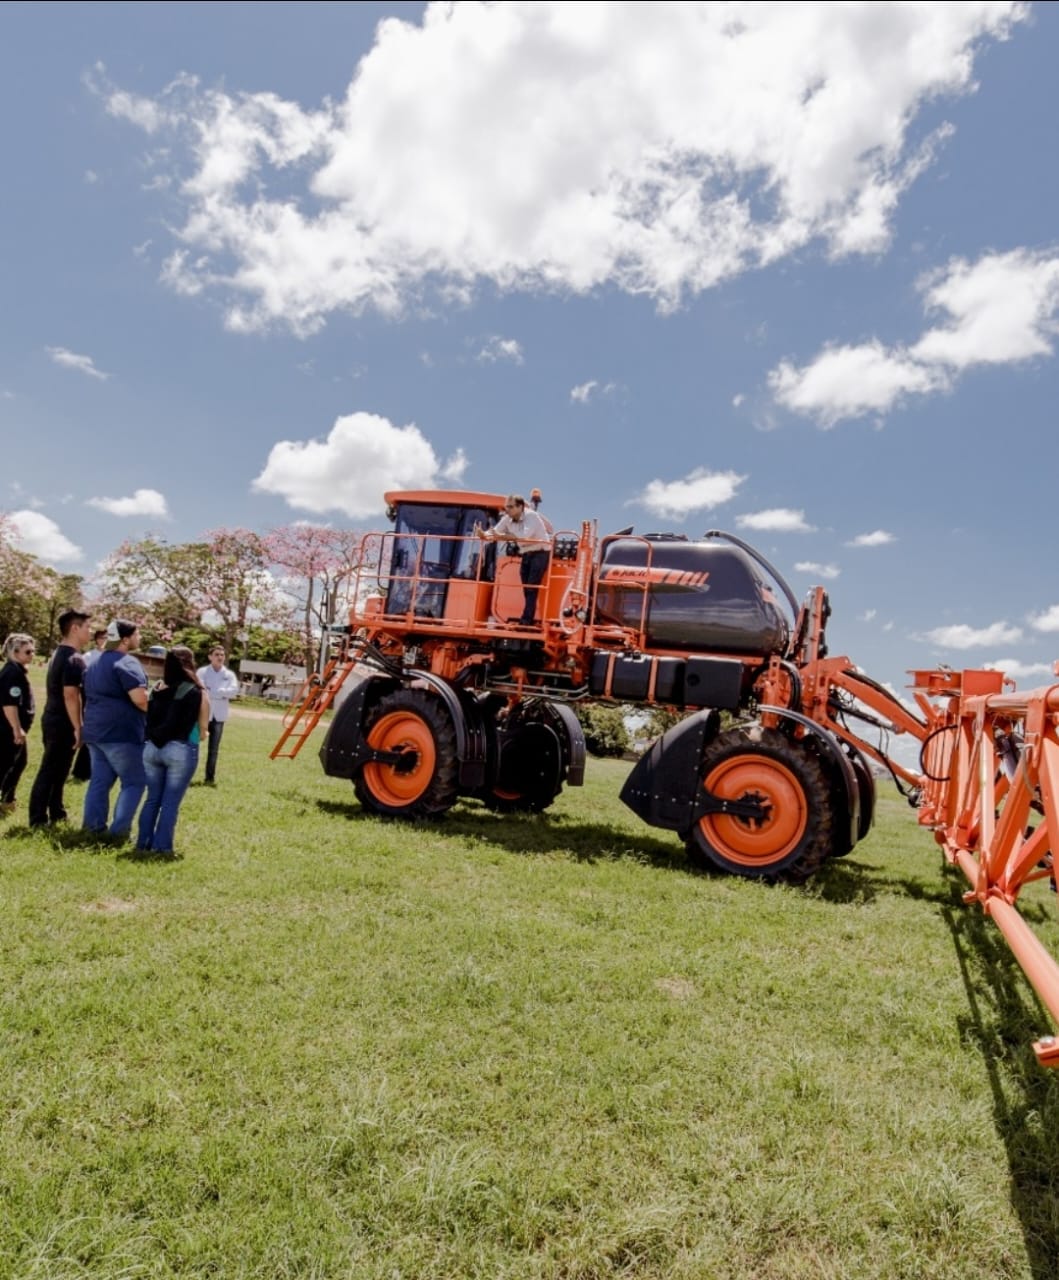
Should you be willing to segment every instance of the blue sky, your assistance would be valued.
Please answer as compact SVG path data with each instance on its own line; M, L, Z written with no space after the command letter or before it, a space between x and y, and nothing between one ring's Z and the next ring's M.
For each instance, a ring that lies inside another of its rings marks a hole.
M178 542L223 524L263 529L299 519L382 528L382 490L401 485L544 491L546 512L559 529L596 517L603 533L632 522L639 531L729 529L759 546L800 594L822 580L833 595L832 647L899 689L909 667L1004 664L1023 688L1046 682L1059 650L1059 577L1054 567L1056 407L1059 402L1059 163L1059 5L981 4L827 5L555 4L6 4L0 8L0 125L6 182L0 208L0 423L5 443L0 498L25 547L61 569L89 575L121 540L151 531Z

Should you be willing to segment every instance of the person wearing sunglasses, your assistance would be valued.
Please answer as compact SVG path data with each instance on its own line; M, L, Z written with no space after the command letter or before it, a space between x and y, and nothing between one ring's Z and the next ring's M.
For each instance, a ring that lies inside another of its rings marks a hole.
M35 653L35 641L30 635L15 633L8 636L3 647L4 666L0 671L0 730L0 813L10 813L15 807L17 786L27 762L27 737L35 715L34 695L28 679L28 670Z

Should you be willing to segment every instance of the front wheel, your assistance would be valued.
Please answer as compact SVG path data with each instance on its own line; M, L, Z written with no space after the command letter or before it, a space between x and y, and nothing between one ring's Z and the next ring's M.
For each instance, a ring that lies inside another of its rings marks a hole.
M354 780L355 795L365 808L379 815L412 819L438 817L452 807L458 797L456 736L450 715L434 694L419 689L400 689L382 698L367 719L364 735L368 745L378 751L398 754L395 762L368 762Z
M731 874L770 880L803 881L819 867L830 851L831 818L828 785L818 761L812 753L774 730L731 729L718 735L704 750L701 774L703 789L721 800L752 802L760 806L760 816L748 817L715 812L703 814L688 834L689 857Z

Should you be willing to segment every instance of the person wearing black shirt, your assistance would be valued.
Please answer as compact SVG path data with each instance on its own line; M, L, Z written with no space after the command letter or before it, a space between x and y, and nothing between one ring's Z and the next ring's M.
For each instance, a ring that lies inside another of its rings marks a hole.
M28 668L35 653L35 643L32 637L18 632L8 636L4 644L3 653L6 663L0 671L0 812L10 813L15 806L15 796L17 785L27 763L27 734L34 718L35 708L33 692L28 679Z
M179 806L196 770L200 743L209 715L209 699L195 670L193 654L185 646L175 646L165 656L162 681L152 692L148 704L143 762L147 785L146 799L140 812L136 850L172 855Z
M29 826L37 827L65 820L64 788L72 762L81 744L83 689L85 667L80 651L88 641L90 615L76 610L66 610L58 619L61 641L52 656L46 675L46 700L41 719L44 750L29 800Z

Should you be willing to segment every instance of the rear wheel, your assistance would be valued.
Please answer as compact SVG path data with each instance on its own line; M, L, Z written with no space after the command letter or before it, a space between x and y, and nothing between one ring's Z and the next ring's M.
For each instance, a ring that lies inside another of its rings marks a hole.
M423 690L401 689L383 697L369 715L364 735L368 745L378 751L400 753L396 763L371 762L364 765L354 781L355 794L364 807L377 814L415 819L440 816L454 804L458 796L456 734L449 714L436 696Z
M704 750L701 776L704 789L721 800L753 802L761 807L761 817L744 817L721 813L705 813L688 834L688 851L691 858L732 874L763 879L799 882L814 872L830 852L831 821L828 785L816 756L774 730L732 729L718 735Z
M517 708L507 718L492 724L494 760L493 782L479 795L487 808L500 813L539 812L549 807L561 793L567 770L569 749L562 724L553 722L546 708L535 706L526 711Z

